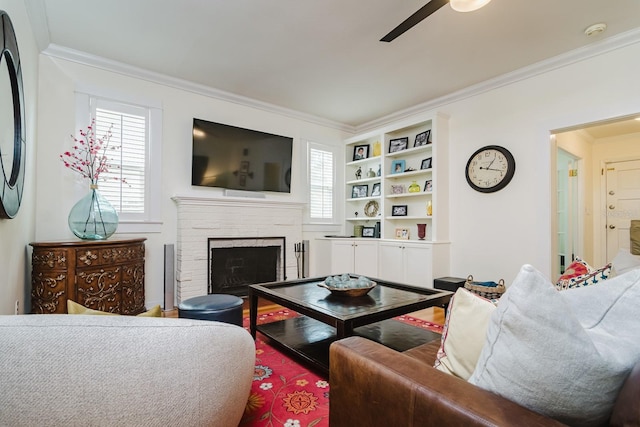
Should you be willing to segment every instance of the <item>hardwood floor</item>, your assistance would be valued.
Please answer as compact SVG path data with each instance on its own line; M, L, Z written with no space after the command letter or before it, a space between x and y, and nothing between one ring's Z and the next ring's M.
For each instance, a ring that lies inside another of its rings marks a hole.
M445 313L444 309L437 307L433 307L408 314L411 316L418 319L443 325L445 320ZM266 302L261 300L259 303L258 312L263 313L277 310L282 307L278 305ZM172 310L163 311L163 317L171 317L178 318L178 310L176 308ZM244 298L243 307L243 316L249 316L249 311L248 300Z

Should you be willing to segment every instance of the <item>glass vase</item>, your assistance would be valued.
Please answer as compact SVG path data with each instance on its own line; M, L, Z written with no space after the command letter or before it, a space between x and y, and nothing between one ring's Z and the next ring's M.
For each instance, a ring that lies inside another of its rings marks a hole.
M71 230L78 238L86 240L104 240L110 237L117 230L118 224L118 215L115 209L100 193L95 185L92 185L89 193L77 202L72 208L68 217L68 223Z
M413 193L419 192L421 191L420 187L417 183L416 181L412 181L408 188L408 192Z

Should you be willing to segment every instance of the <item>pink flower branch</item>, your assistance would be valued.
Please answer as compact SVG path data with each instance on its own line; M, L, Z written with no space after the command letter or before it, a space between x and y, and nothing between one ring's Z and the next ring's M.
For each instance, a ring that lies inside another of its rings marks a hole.
M120 169L119 165L111 164L107 155L107 150L116 150L120 147L110 147L109 142L112 135L110 127L106 134L101 138L96 138L94 128L96 119L92 119L91 124L86 131L79 130L80 138L71 137L74 143L71 151L65 151L59 156L65 167L75 172L79 173L82 177L90 180L92 184L96 184L102 174L108 173L110 169ZM113 177L117 180L126 183L125 178Z

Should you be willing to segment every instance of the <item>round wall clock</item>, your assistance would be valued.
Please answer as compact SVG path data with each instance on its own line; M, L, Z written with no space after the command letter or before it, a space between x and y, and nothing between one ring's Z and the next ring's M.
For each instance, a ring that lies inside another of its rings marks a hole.
M0 46L2 50L0 54L0 130L0 165L3 175L0 182L0 217L9 218L14 218L19 209L23 194L25 167L25 154L26 149L24 107L21 66L16 37L10 18L4 11L0 11Z
M516 166L514 157L506 148L494 145L490 145L478 149L468 160L465 171L467 182L474 190L485 193L495 192L503 188L510 182L514 175Z

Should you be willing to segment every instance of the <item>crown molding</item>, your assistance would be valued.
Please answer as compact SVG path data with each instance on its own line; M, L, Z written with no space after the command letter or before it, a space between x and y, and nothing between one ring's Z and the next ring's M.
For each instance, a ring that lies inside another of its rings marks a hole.
M364 133L393 123L430 110L437 110L449 104L456 102L508 85L539 75L622 48L635 44L640 43L640 28L631 30L576 49L499 76L435 99L394 113L357 126L356 127L356 134Z
M331 128L346 132L353 133L355 128L349 125L264 102L182 79L155 72L81 51L75 50L51 43L41 53L47 56L65 60L100 69L143 80L173 88L256 109Z
M46 23L46 12L42 0L30 0L26 5L37 42L43 54L55 58L62 59L105 70L205 96L327 127L353 134L359 134L373 131L377 129L431 110L438 110L449 104L456 102L545 73L640 42L640 27L602 40L479 83L441 97L416 105L359 125L354 126L326 119L199 84L169 76L76 50L49 43L48 27Z

